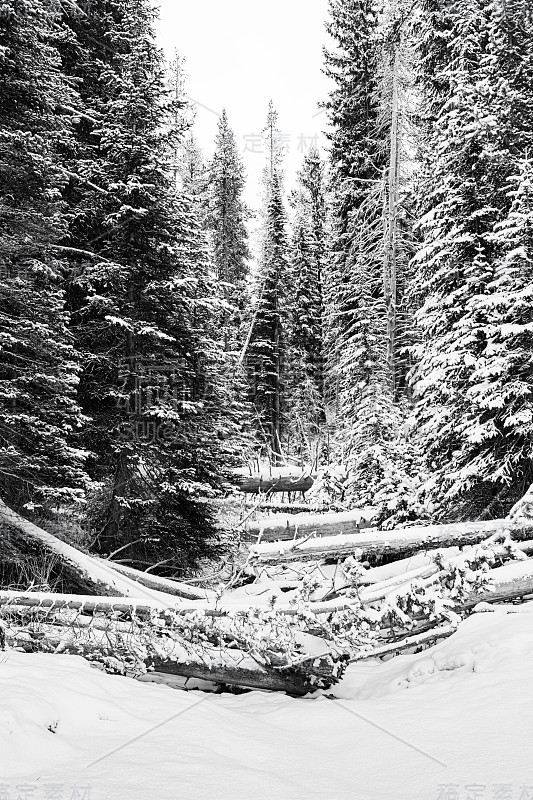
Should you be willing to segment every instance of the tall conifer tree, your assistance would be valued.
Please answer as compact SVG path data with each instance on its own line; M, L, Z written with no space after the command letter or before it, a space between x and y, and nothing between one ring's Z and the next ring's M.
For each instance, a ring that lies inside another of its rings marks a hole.
M85 453L79 443L79 433L84 420L75 399L80 366L68 326L63 287L65 264L59 243L64 233L65 206L59 193L66 180L61 158L72 143L69 109L80 101L61 72L61 63L54 41L61 30L59 15L39 0L16 0L0 8L0 439L0 492L3 500L20 510L36 508L47 511L83 498Z
M423 337L417 352L420 360L415 372L418 428L434 478L428 490L440 514L464 515L502 513L531 481L531 395L527 387L530 341L529 322L524 299L530 289L527 156L531 147L531 72L533 40L530 15L523 4L467 0L452 9L435 2L427 3L421 62L421 77L428 121L426 175L422 191L422 245L417 257L420 293L425 300L417 317ZM522 236L518 235L517 219L523 220Z
M77 341L85 356L80 395L84 409L93 418L88 440L95 457L90 463L92 476L102 483L102 497L96 505L97 546L104 552L127 545L124 555L139 563L161 562L170 571L194 565L200 556L210 554L216 535L209 509L197 494L207 495L225 469L227 431L221 412L224 402L217 380L223 352L213 335L213 320L218 308L206 239L192 198L176 191L173 169L173 108L164 105L164 65L152 31L153 13L145 0L117 0L93 3L83 17L69 12L69 23L76 37L71 52L66 48L65 65L78 79L88 110L78 129L77 149L72 157L74 176L66 194L71 206L70 243L74 244L70 298Z
M305 157L302 168L298 174L298 186L289 199L293 209L292 234L290 245L290 279L288 283L287 341L284 377L286 388L287 422L288 434L306 461L317 461L325 435L324 378L324 340L323 274L325 259L325 214L324 165L317 149L313 148Z

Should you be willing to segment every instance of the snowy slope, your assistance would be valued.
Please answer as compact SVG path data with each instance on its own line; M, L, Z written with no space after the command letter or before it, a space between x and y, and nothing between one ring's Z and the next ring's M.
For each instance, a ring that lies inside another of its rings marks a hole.
M441 800L445 798L526 800L533 795L533 680L533 614L508 614L498 611L469 617L454 636L420 655L402 656L383 664L353 666L332 696L305 699L255 692L238 696L179 691L166 686L103 675L75 656L5 653L0 661L0 781L5 797L19 798L19 785L26 781L33 789L32 800L45 800L50 785L60 783L64 800L268 800ZM509 784L505 795L497 784Z

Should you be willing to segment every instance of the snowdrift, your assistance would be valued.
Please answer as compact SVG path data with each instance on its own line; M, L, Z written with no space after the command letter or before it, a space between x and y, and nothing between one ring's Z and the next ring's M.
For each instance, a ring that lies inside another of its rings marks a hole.
M400 656L388 662L351 666L342 682L327 693L299 700L280 694L253 692L239 696L182 691L99 673L80 658L41 654L4 653L0 665L0 731L1 775L7 796L19 797L17 786L26 784L33 789L32 800L44 800L51 785L62 786L62 797L90 800L176 800L243 800L282 797L294 800L428 800L456 796L464 800L476 785L479 799L492 800L505 784L510 800L524 800L533 787L530 752L533 737L529 710L533 705L533 614L508 612L517 610L512 606L470 616L449 639L418 655Z

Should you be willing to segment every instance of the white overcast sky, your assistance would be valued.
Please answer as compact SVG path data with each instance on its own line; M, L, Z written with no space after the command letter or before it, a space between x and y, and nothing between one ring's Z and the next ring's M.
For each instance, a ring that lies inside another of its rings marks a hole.
M258 183L265 155L257 151L260 135L265 123L269 100L272 99L279 113L279 128L284 136L286 187L290 188L305 152L313 141L323 148L327 144L322 132L326 126L326 115L319 110L318 102L327 97L329 82L322 72L322 48L328 41L324 26L328 13L328 0L174 0L159 0L160 18L157 27L159 42L170 60L175 50L186 59L187 93L197 104L195 133L206 158L211 158L219 113L225 107L245 164L248 182L246 197L248 204L257 209Z

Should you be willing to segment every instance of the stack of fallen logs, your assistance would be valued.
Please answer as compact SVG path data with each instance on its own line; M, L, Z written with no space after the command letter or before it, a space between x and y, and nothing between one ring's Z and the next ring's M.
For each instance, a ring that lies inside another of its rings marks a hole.
M533 594L533 527L527 522L505 520L407 528L390 532L361 527L361 514L346 513L267 520L248 532L255 540L240 571L247 584L240 593L230 586L216 591L194 587L88 556L22 518L0 503L0 535L12 538L22 551L29 543L55 555L69 575L76 594L67 595L48 592L0 592L0 622L7 645L27 651L79 653L107 670L135 675L147 671L211 680L215 683L280 690L299 696L318 688L328 688L340 678L348 662L384 656L424 647L453 632L459 620L479 603L514 602ZM372 566L386 553L387 566Z
M475 607L486 603L517 602L533 596L533 539L533 527L530 520L500 520L419 526L387 531L360 528L359 511L318 516L300 516L255 524L250 531L259 541L250 547L249 569L259 579L266 576L290 583L324 573L329 565L335 564L334 577L318 582L319 586L309 597L308 610L315 615L333 614L355 608L380 610L382 625L372 644L349 654L352 662L400 652L432 643L454 632L458 620ZM423 595L428 592L444 603L439 613L402 614L402 602L423 608ZM386 610L391 612L390 626L383 625ZM372 566L385 558L386 566Z

